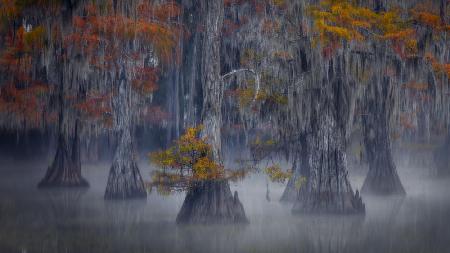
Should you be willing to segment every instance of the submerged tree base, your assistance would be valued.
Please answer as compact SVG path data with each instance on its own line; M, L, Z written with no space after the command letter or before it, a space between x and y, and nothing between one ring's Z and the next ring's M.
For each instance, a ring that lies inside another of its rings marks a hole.
M196 184L188 191L182 207L177 217L176 222L179 224L205 224L248 223L248 221L243 206L238 197L236 190L233 197L227 180L222 180L220 181L210 181L200 182Z
M147 198L147 193L136 163L130 160L129 166L125 166L121 163L115 163L112 165L110 173L104 198L109 200L132 199ZM122 166L118 166L121 164Z
M305 195L301 196L292 209L292 213L297 214L365 214L365 206L360 196L358 190L354 196L352 192L344 193L335 193L325 192Z
M89 183L82 177L81 172L80 150L79 141L77 135L77 124L75 124L75 132L74 137L70 138L62 134L59 135L58 146L53 163L51 165L48 169L45 176L38 185L39 188L50 187L88 187Z
M381 174L377 173L378 171L373 170L368 173L367 177L364 182L361 192L365 194L378 195L407 195L403 187L398 175L396 171L382 171L385 173L389 173L389 174Z

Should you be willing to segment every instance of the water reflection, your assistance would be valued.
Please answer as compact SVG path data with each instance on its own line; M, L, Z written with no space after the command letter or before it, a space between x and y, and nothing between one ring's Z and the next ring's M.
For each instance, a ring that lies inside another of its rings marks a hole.
M169 196L150 195L147 200L119 201L103 201L103 194L108 165L89 169L86 174L93 187L86 189L59 189L37 190L33 182L39 179L42 171L37 170L35 175L27 171L30 178L24 178L25 170L9 171L6 178L4 170L0 179L0 252L43 252L47 253L74 252L131 252L135 253L154 252L316 252L371 252L375 253L384 252L447 252L450 233L450 199L448 195L450 185L448 180L436 180L428 178L402 177L408 193L406 197L383 197L363 196L367 210L366 216L333 216L291 215L291 205L278 202L283 190L284 185L270 184L270 203L266 199L267 187L265 178L258 176L251 177L244 182L232 186L232 190L238 190L250 221L250 225L180 226L175 225L175 218L184 198L184 194ZM360 177L355 181L362 182Z
M68 189L62 188L52 188L48 189L42 189L37 193L42 196L42 210L45 215L44 218L48 224L53 224L62 225L70 223L75 223L81 215L82 201L82 197L86 194L87 190L86 188L72 188Z

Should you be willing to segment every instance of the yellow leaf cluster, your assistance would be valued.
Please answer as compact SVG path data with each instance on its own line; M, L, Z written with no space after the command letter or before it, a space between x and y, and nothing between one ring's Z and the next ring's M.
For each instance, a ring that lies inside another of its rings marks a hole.
M212 180L217 179L223 177L224 174L223 167L208 157L202 157L197 160L193 166L194 176L195 179L200 180Z
M292 176L292 171L290 170L286 171L286 172L282 170L282 169L279 165L275 164L264 169L265 173L269 176L269 178L272 182L283 183L287 180Z
M213 158L211 146L207 143L205 139L200 138L200 134L202 126L188 128L184 134L177 140L173 146L165 150L150 153L150 159L154 164L163 169L163 173L155 174L158 176L153 179L154 183L162 183L167 184L170 182L180 181L181 175L185 181L190 182L221 179L225 178L225 171L223 166L215 161ZM164 180L160 180L163 175Z

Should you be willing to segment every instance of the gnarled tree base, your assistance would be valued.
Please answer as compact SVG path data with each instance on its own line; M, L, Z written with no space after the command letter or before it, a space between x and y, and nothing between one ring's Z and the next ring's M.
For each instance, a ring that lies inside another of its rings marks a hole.
M104 199L129 199L146 198L147 196L146 190L136 163L135 162L131 162L127 164L120 166L121 163L113 163L111 168Z
M291 213L298 214L365 214L365 206L360 196L358 190L354 196L352 192L344 193L332 193L328 192L304 194L299 199L294 205Z
M74 138L66 138L62 135L60 135L59 140L57 151L54 160L52 164L48 169L45 176L38 185L39 188L50 187L88 187L89 185L87 181L81 176L81 165L79 153L79 144L76 133Z
M395 169L394 170L390 169L381 170L381 169L376 170L374 169L370 169L362 187L361 192L365 194L380 195L405 195L406 193L403 187L399 177Z
M190 189L187 194L182 207L177 217L176 222L179 224L213 224L217 223L221 224L232 223L248 223L248 221L243 206L239 200L237 192L232 196L228 182L224 180L222 181L213 181L199 182Z

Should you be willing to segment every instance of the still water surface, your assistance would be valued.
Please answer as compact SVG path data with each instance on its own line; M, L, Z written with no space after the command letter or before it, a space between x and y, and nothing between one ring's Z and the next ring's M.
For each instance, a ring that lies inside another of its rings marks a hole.
M118 252L125 253L166 252L308 252L400 253L405 252L441 253L450 252L450 180L432 178L425 172L403 169L399 171L408 194L405 198L394 197L386 198L364 196L367 212L365 216L291 216L291 206L277 202L285 186L269 183L270 201L266 199L266 179L261 175L255 175L237 184L232 184L232 190L237 190L251 224L247 225L205 226L177 226L174 221L184 198L182 193L171 196L160 196L153 192L145 201L104 201L103 196L108 170L108 164L86 165L83 172L91 187L84 190L37 190L36 185L45 172L46 164L15 161L0 162L0 253L28 252L59 253ZM353 173L351 180L355 187L360 188L363 180L363 173ZM141 167L144 178L149 179L150 167L142 163Z

